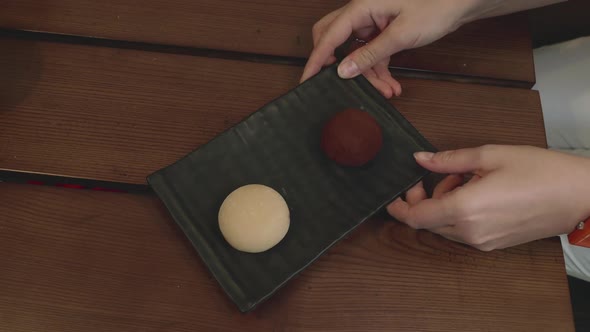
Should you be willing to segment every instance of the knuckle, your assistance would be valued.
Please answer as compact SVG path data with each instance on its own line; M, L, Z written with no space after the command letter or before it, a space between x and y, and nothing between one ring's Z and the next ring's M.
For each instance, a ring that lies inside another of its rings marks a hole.
M419 229L419 225L418 224L414 219L408 218L405 222L408 226L414 229Z
M411 216L407 216L405 222L408 226L412 228L417 230L422 228L422 226L419 221L415 218Z
M490 237L483 226L482 221L481 207L475 201L468 199L468 197L458 193L457 197L458 199L451 201L452 207L456 221L455 226L458 232L459 237L464 243L483 251L488 251L496 248L490 247Z
M314 37L319 35L322 29L323 23L322 25L321 21L316 23L315 23L312 28L312 33Z
M434 158L433 156L434 161L439 162L446 162L450 161L454 159L456 154L456 151L452 150L448 150L450 151L445 151L435 154Z
M415 47L415 46L420 44L420 36L414 36L410 34L394 34L395 30L390 30L388 35L390 38L392 40L397 44L399 49L405 49Z
M472 223L465 222L459 225L460 229L461 238L465 243L469 245L477 248L481 247L485 247L489 241L486 237L482 232L480 227L478 227Z
M481 236L475 232L471 232L464 235L464 239L466 243L477 248L484 247L486 243L485 239Z
M315 34L316 33L320 32L320 30L322 26L322 25L321 21L317 22L311 27L311 32Z
M459 221L468 225L474 223L474 216L473 218L475 208L473 207L473 203L467 200L461 200L457 199L453 205L453 209L458 220Z
M471 193L460 190L455 192L447 199L445 199L446 211L445 211L450 217L454 218L456 222L465 225L470 225L477 222L476 215L480 214L482 208L481 204L478 200L473 198Z
M357 56L357 61L367 65L373 65L377 63L378 61L378 55L376 51L371 47L369 46L364 46L360 51Z
M481 153L491 153L495 152L498 148L498 145L492 144L486 144L482 146L481 147Z
M351 0L349 3L349 7L350 7L354 8L359 6L363 4L366 1L364 0Z
M478 156L479 160L477 160L481 163L487 163L492 161L497 158L500 153L501 156L501 151L502 147L500 145L492 144L487 144L482 146L479 150Z
M364 2L366 2L363 0L350 0L344 7L344 11L346 12L353 13L358 12L364 6L365 6Z
M482 244L478 245L474 245L474 249L475 248L481 251L486 252L490 252L496 249L494 246L487 244Z

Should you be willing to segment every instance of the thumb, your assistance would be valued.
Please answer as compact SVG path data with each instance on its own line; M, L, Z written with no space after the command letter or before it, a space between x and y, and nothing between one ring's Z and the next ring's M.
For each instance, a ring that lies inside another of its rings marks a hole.
M375 66L379 62L408 47L409 43L406 40L408 35L403 33L403 27L400 20L394 20L386 29L370 42L364 46L359 48L342 60L338 68L338 73L341 78L346 79L355 77Z
M468 148L466 149L452 150L435 153L429 152L418 152L414 154L416 161L423 167L433 172L449 174L456 174L472 172L491 167L484 162L485 153L482 148Z

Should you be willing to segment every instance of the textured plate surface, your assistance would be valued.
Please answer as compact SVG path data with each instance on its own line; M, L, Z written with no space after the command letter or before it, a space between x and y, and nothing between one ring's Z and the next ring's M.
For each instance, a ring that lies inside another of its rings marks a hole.
M177 162L148 176L148 182L192 243L207 266L225 291L243 312L249 311L272 294L344 236L427 174L413 159L413 152L436 150L407 121L363 76L352 80L340 80L333 65L255 112L243 121ZM227 244L219 230L217 216L220 205L228 194L240 186L253 183L266 184L281 193L289 205L291 216L291 225L286 237L275 247L264 253L250 254L239 252ZM378 156L369 164L361 168L342 168L326 158L320 148L320 135L323 124L334 114L348 107L360 108L372 114L383 128L383 146Z

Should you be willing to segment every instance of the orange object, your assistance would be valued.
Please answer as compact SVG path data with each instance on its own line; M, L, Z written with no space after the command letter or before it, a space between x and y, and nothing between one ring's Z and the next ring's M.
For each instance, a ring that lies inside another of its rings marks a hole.
M590 217L584 221L580 223L576 229L572 232L568 234L568 240L570 244L578 246L590 248Z

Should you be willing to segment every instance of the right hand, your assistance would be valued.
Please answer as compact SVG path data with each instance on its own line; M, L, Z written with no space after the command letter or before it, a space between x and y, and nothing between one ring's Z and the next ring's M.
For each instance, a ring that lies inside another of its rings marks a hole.
M356 50L342 60L338 70L340 78L352 78L362 73L387 98L401 94L401 85L392 77L388 68L390 56L405 49L410 49L426 45L457 29L464 23L478 0L354 0L343 7L328 14L314 25L313 31L314 48L305 67L301 80L304 81L319 72L323 66L336 62L334 51L352 35L365 41L369 36L379 34L366 45Z
M432 172L450 175L435 186L432 197L428 198L421 183L407 191L404 199L399 198L387 207L389 213L398 220L418 229L426 229L452 240L464 243L485 251L505 248L540 239L568 233L574 230L577 224L590 216L590 207L588 203L590 175L590 159L555 151L528 146L488 145L482 147L445 151L436 153L420 152L415 155L417 163ZM473 175L465 184L464 174Z

